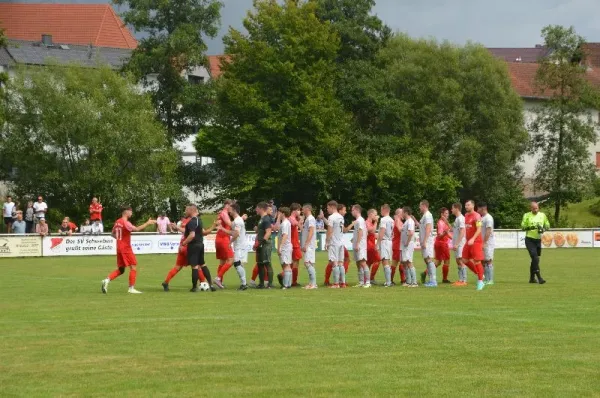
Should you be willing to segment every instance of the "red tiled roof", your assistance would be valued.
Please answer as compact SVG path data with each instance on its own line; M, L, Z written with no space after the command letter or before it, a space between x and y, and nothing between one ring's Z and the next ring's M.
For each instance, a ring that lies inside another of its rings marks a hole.
M44 4L22 3L0 3L0 25L8 38L21 40L40 41L42 33L52 35L53 42L63 44L93 45L99 47L107 47L132 49L137 47L136 40L109 4Z
M230 59L230 57L225 55L213 55L206 57L208 58L209 66L209 71L212 78L215 79L219 77L222 73L221 66L222 61L228 62Z

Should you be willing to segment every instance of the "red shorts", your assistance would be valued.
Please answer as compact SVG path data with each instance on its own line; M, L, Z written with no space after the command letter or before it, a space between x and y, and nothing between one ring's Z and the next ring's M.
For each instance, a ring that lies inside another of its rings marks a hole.
M226 260L234 257L234 253L230 245L230 242L228 238L224 239L215 240L216 256L217 260Z
M371 265L377 262L380 262L381 260L379 253L376 248L368 248L367 251L367 264Z
M292 260L294 261L298 261L302 259L302 257L303 257L301 248L299 246L297 247L293 247Z
M401 253L400 249L393 248L392 251L392 260L395 261L401 261Z
M434 246L435 255L435 259L439 261L445 261L450 260L450 250L447 242L445 241L437 241L436 239Z
M124 267L128 267L132 265L137 265L137 261L134 253L132 252L121 252L117 251L117 267L120 268Z
M187 247L185 247L178 252L175 265L178 266L183 267L188 265L187 256Z
M477 242L472 245L465 244L462 254L462 258L468 260L483 261L484 259L483 244Z

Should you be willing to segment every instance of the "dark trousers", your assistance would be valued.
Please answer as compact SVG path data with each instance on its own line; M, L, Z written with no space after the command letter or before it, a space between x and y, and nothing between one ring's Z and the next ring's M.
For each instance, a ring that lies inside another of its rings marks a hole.
M34 233L34 222L32 221L26 221L26 233Z
M527 237L525 239L525 245L529 254L531 259L530 268L530 275L531 279L532 277L540 272L539 263L542 250L541 239L535 239Z

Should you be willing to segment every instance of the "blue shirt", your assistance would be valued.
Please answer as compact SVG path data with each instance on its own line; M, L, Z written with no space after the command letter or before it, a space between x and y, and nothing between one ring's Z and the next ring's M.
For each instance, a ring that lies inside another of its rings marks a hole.
M15 220L12 225L12 229L14 234L25 234L26 232L26 222L22 220L21 221Z

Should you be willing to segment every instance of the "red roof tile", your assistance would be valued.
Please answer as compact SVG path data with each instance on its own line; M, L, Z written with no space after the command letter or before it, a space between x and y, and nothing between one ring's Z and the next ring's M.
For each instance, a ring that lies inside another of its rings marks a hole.
M0 3L0 26L4 29L6 37L13 39L36 41L41 41L41 34L50 34L53 38L53 42L63 44L73 44L86 45L91 44L95 46L132 49L137 47L136 40L109 4L44 4L22 3Z
M215 79L219 77L222 73L221 66L222 61L228 62L230 58L229 56L223 55L213 55L206 57L208 58L209 66L209 71L212 78Z

